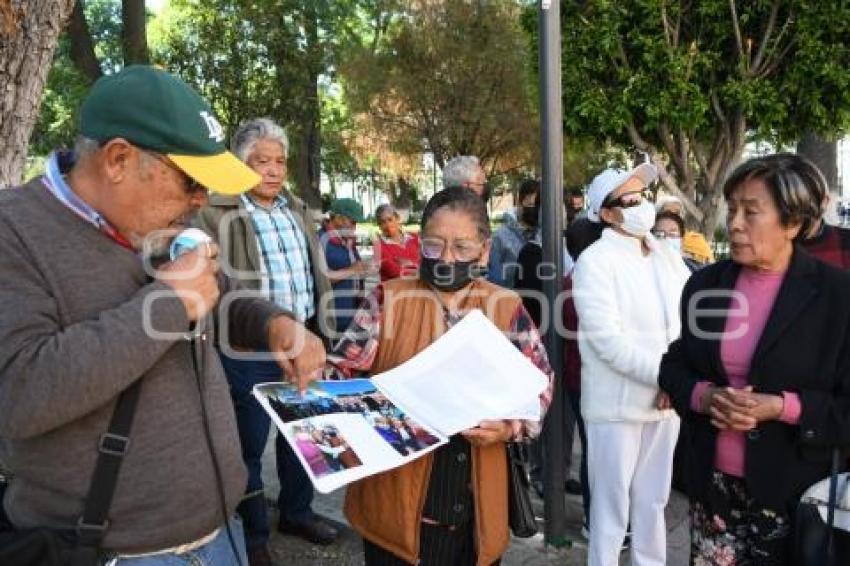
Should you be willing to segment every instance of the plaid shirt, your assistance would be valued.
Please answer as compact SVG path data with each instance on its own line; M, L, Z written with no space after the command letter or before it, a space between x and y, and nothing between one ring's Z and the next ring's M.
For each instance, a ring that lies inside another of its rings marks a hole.
M304 234L287 206L287 200L279 194L270 208L266 209L258 204L247 194L242 194L241 199L249 215L256 234L262 260L261 265L261 284L260 289L264 296L281 307L294 313L299 321L305 321L315 315L315 289L310 262L308 245Z
M383 285L378 285L369 296L364 306L357 311L349 327L328 355L328 360L333 367L328 369L326 377L330 379L344 379L354 377L369 370L376 357L383 315ZM554 375L544 346L538 331L525 308L520 303L512 316L510 329L506 334L515 347L549 378L548 387L540 394L541 414L540 422L524 421L514 423L514 436L518 439L524 436L533 437L538 436L543 418L552 400ZM446 322L451 327L461 319L463 315L451 314Z

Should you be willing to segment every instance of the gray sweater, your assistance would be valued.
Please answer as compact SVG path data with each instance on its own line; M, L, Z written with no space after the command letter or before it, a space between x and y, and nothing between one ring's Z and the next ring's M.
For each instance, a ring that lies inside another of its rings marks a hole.
M99 436L106 431L118 394L135 380L143 380L128 453L123 464L111 510L104 548L120 552L147 552L193 541L223 525L210 452L203 433L199 390L192 369L190 343L180 338L154 339L145 330L145 309L154 330L173 333L185 332L189 326L184 307L166 285L148 278L137 255L113 242L58 201L37 179L22 187L0 191L0 460L15 475L2 504L14 524L20 527L36 526L67 527L76 524L93 470ZM230 395L219 360L207 339L204 350L203 395L211 423L211 431L223 476L228 512L232 514L245 489L246 479ZM240 299L231 303L229 331L232 343L261 348L269 318L284 312L264 300ZM163 294L146 309L146 298Z

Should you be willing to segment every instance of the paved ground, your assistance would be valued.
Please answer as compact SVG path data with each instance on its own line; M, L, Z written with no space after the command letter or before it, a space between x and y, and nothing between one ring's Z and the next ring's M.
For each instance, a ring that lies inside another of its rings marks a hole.
M346 524L341 512L344 495L344 488L328 495L316 495L313 506L315 511L337 522L340 529L341 535L337 542L327 547L316 546L296 538L273 533L270 543L272 554L276 564L283 566L359 566L363 564L361 540ZM541 534L529 539L514 538L501 563L507 566L577 566L586 563L586 546L580 534L581 518L581 502L579 497L567 496L567 516L569 527L568 535L573 542L569 548L555 549L545 545ZM674 492L666 511L668 534L668 554L667 565L672 566L685 566L688 562L688 547L689 541L686 516L687 502L682 496ZM278 483L274 467L273 444L270 439L264 459L264 476L268 498L274 502L278 491ZM535 507L540 518L543 514L542 501L535 498ZM622 554L621 564L628 564L628 552ZM275 512L270 519L275 526L277 519Z

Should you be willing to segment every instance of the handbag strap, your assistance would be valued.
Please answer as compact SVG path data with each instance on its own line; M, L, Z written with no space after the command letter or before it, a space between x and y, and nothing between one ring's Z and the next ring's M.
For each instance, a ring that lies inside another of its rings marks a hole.
M826 550L827 560L826 564L833 564L835 550L834 535L835 510L837 506L837 488L839 471L841 466L841 449L837 447L833 450L832 457L832 466L829 487L829 494L827 512L827 520L828 536Z
M130 443L129 437L141 387L141 380L137 380L119 395L107 432L101 435L98 445L98 456L82 514L76 526L77 545L98 548L109 525L108 514L116 487L121 465Z

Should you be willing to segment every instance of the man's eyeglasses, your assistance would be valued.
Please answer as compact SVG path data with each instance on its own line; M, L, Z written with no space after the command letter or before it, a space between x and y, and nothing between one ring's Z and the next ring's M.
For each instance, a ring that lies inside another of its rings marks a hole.
M141 150L146 154L154 158L179 174L183 180L183 187L187 194L193 195L199 192L205 192L206 188L178 167L166 156L149 150Z
M615 198L607 198L603 201L602 208L628 208L640 205L643 200L651 198L651 191L644 189L639 191L632 191L624 193Z
M443 238L435 237L425 237L420 240L420 247L422 256L428 259L437 259L441 258L448 244L456 261L473 261L479 257L483 248L484 243L480 241L465 239L453 240L449 245Z

